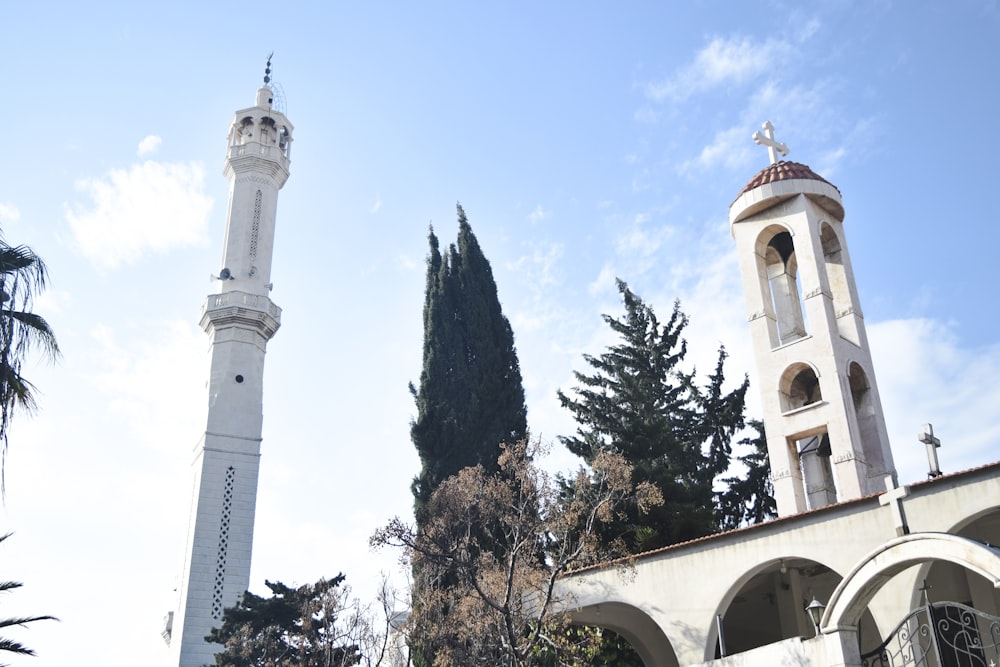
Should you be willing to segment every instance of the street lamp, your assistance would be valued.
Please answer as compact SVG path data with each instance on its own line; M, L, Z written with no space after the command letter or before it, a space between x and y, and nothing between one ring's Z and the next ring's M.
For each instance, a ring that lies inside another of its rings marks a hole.
M826 607L824 604L817 600L814 595L812 601L806 606L805 610L807 613L815 628L816 636L820 635L820 623Z

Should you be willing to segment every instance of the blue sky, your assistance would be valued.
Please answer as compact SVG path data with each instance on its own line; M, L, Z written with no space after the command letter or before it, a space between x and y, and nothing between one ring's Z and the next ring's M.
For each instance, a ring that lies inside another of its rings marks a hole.
M30 369L41 391L39 415L15 421L7 464L7 500L0 521L16 534L2 546L3 576L27 584L5 601L4 613L52 613L63 620L18 634L43 657L11 664L70 665L100 650L103 665L158 664L166 653L158 634L179 570L189 508L191 452L204 426L207 339L196 323L221 257L228 187L220 172L232 113L253 103L268 51L295 131L290 179L279 199L272 299L284 309L282 328L269 347L265 381L265 425L252 586L261 590L264 578L303 583L344 571L360 595L370 596L379 570L396 571L395 554L370 554L366 539L378 525L410 511L409 483L418 468L407 428L414 411L406 383L419 378L424 265L428 224L447 242L456 234L455 201L461 201L492 266L520 353L532 431L547 441L574 428L554 396L610 339L599 314L621 311L613 279L620 276L664 316L678 297L689 316L690 363L709 371L718 344L730 350L729 377L755 379L727 207L768 158L749 136L769 118L792 154L840 187L846 210L845 225L901 482L918 481L926 474L919 424L934 422L946 472L993 461L1000 436L1000 314L995 293L996 219L1000 5L995 1L794 3L657 3L190 3L18 3L4 9L7 166L0 191L0 225L9 243L29 243L50 264L51 288L36 306L58 331L63 361ZM556 448L549 465L563 470L576 462Z

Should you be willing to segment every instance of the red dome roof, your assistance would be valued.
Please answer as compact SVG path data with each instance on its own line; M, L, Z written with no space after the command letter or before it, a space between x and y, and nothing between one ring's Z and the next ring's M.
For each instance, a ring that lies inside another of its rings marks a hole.
M836 186L814 172L806 165L800 163L788 161L780 161L766 167L755 175L737 195L736 200L745 193L765 184L779 181L801 179L816 180L830 185L836 189Z
M814 172L807 165L786 161L780 161L766 167L755 175L740 192L731 205L729 211L730 223L737 223L795 196L804 195L839 220L844 221L844 211L840 191L831 183Z

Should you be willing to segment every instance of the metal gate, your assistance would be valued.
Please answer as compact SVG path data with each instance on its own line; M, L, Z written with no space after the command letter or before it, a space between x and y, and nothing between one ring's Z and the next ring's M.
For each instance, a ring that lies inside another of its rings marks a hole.
M878 648L861 656L863 667L1000 667L1000 617L992 616L960 603L941 602L926 605L910 613L892 632L887 640Z

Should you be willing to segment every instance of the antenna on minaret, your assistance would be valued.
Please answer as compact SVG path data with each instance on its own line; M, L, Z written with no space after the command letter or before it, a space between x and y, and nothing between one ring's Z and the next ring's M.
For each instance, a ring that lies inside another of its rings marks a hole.
M274 53L273 51L268 55L265 70L264 83L264 87L271 91L271 95L269 100L271 108L281 113L287 113L284 93L280 84L271 77L271 61Z

